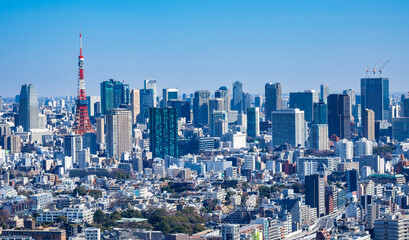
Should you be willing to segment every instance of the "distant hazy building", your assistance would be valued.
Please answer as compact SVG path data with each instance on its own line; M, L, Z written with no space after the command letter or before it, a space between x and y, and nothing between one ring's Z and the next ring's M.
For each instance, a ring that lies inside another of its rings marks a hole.
M157 157L164 158L167 156L178 157L178 135L177 114L177 110L174 108L151 108L149 112L149 119L150 141L150 150L154 158Z
M252 108L248 108L247 111L247 135L250 137L256 138L257 137L260 135L260 112L258 107L254 107Z
M119 158L123 152L131 152L132 148L132 116L131 111L124 109L111 109L108 113L106 117L106 133L107 131L106 138L106 146L108 155L112 157Z
M242 113L243 97L243 90L242 83L238 81L237 81L233 83L233 97L231 107L232 110L235 110L239 112L237 113Z
M351 135L351 131L350 124L351 120L350 105L350 100L348 95L342 94L332 94L328 96L328 118L329 136L332 136L334 134L340 138L350 139Z
M130 107L132 114L132 123L135 124L139 122L141 122L141 113L140 90L138 89L132 89L130 95L131 93Z
M307 90L303 92L291 92L290 95L290 108L298 108L303 111L304 111L306 121L311 123L314 119L313 120L314 114L314 103L318 102L318 97L317 93L313 90Z
M224 102L224 106L223 110L225 111L229 111L230 109L230 94L229 90L226 86L222 86L217 90L215 92L215 98L222 98Z
M374 111L373 111L369 109L365 109L362 113L362 136L369 140L375 140L375 116Z
M265 111L266 121L271 121L271 113L276 110L281 109L281 101L282 93L281 84L279 83L274 83L276 84L270 83L266 83L265 88Z
M149 116L149 109L155 106L155 99L154 90L152 89L141 89L140 92L140 114L141 122L145 122L145 121Z
M252 99L251 94L247 93L243 93L242 104L242 112L243 114L247 114L247 109L251 107L251 105Z
M193 108L193 120L195 124L201 124L205 125L209 124L209 108L210 92L206 90L200 90L202 91L197 91L194 93Z
M272 146L278 146L284 144L289 144L295 147L305 147L306 135L306 124L304 118L304 111L300 111L299 109L280 109L282 110L272 111Z
M211 136L214 137L220 137L225 133L228 131L228 113L225 111L213 111L210 115L210 128Z
M35 88L34 85L30 84L26 84L21 87L21 89L19 101L19 122L22 127L23 127L24 131L30 131L30 129L34 129L39 128L39 121L38 104L37 93Z
M157 105L157 95L158 97L157 90L157 84L156 80L152 79L145 79L144 82L144 89L147 90L151 89L153 94L153 106L151 107L156 107Z
M365 109L370 109L374 111L375 115L375 120L383 120L388 119L389 103L389 78L361 78L361 102L362 116Z
M329 94L329 85L325 84L321 84L320 87L320 97L319 99L324 102L327 102L327 98Z

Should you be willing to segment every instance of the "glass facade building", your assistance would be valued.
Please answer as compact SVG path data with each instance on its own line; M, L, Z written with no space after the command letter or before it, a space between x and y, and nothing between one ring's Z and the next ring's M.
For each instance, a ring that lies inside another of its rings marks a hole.
M116 108L119 108L121 104L126 104L126 105L130 104L130 92L129 85L113 79L109 79L108 81L105 81L101 83L101 113L105 115L107 114L109 110Z
M389 105L389 78L361 78L361 105L362 117L364 109L370 109L374 111L375 115L375 120L384 120L388 119Z
M154 158L157 157L164 158L167 156L178 157L178 133L177 112L177 108L149 108L149 119L150 141L150 150Z
M23 127L24 131L30 131L30 129L34 129L39 128L39 121L38 104L37 93L35 88L34 85L30 84L26 84L21 87L21 89L19 101L19 122L22 127Z

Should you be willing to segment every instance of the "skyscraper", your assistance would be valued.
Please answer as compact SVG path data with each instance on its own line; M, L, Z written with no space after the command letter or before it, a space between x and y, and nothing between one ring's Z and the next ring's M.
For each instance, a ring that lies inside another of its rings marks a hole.
M106 146L108 155L111 157L119 158L123 152L130 152L132 149L132 116L131 111L124 109L117 108L109 110L106 116L106 133L107 131L106 138Z
M152 79L145 79L144 84L144 89L152 89L153 93L153 107L156 107L157 105L157 85L156 87L157 83L156 80Z
M327 98L329 94L329 85L325 84L321 84L320 87L320 97L319 99L324 102L326 103L327 102Z
M247 111L247 135L250 137L256 138L257 137L260 135L260 122L259 109L258 107L254 107L252 108L248 108Z
M314 104L314 118L313 123L318 124L328 124L328 115L327 104L324 102L320 100L319 102L315 103Z
M82 137L79 135L73 134L71 131L71 133L65 136L64 137L64 143L63 145L64 155L72 158L72 162L74 163L78 163L78 151L82 150L83 146L82 145Z
M177 100L178 98L178 89L172 88L165 88L167 89L163 89L163 94L162 107L167 107L168 105L168 101L171 100Z
M108 111L115 108L119 108L122 104L126 104L126 105L130 104L130 94L129 85L119 81L112 79L107 80L109 81L105 81L101 83L101 110L102 114L107 115Z
M215 92L215 98L222 98L224 102L224 111L229 111L230 109L230 94L229 90L226 86L222 86L217 90Z
M350 139L351 135L351 131L350 124L351 120L350 105L350 100L348 95L342 94L332 94L328 96L328 118L329 136L332 136L334 134L340 138Z
M247 110L250 106L251 108L251 103L252 99L251 94L247 93L243 93L242 104L242 113L247 114Z
M362 135L369 140L375 140L375 116L374 111L369 109L365 109L365 111L363 111L362 120Z
M152 153L153 157L157 157L164 158L167 156L178 157L178 135L177 112L177 108L149 108L149 119L150 141L150 150Z
M205 125L209 124L209 102L210 94L211 93L206 90L199 90L201 91L196 91L194 94L193 107L193 120L195 124L201 124Z
M281 97L282 92L281 88L281 84L279 83L271 84L273 83L266 83L265 88L265 113L266 121L271 121L271 113L276 110L281 109Z
M346 177L347 187L347 191L348 193L353 192L358 190L358 171L355 169L350 170L346 171Z
M278 146L284 144L289 144L295 147L304 147L306 139L306 124L304 118L304 111L297 109L280 109L282 110L272 111L272 142L273 146Z
M191 121L191 106L190 101L182 100L171 100L169 101L168 102L168 106L171 107L176 108L177 110L178 119L179 118L185 118L187 123L190 123Z
M26 84L21 87L21 89L19 101L19 117L20 125L23 127L24 131L30 131L30 129L34 129L39 127L39 119L38 106L37 93L35 88L34 85L30 84Z
M220 137L225 133L228 131L228 115L226 111L215 110L214 109L210 115L210 126L211 136L214 137Z
M237 81L233 83L233 97L231 107L232 110L237 110L239 114L240 113L242 112L242 108L243 102L242 104L243 98L243 94L242 83L238 81Z
M320 217L325 215L325 191L324 178L317 174L313 174L315 175L306 176L305 179L305 204L308 205L313 208L317 208L317 216Z
M326 124L312 124L310 128L310 132L309 137L310 148L312 148L318 150L328 150L328 125Z
M313 113L314 103L318 102L318 96L315 92L314 90L307 90L303 92L291 92L290 95L290 108L298 108L303 111L304 111L305 115L305 119L306 121L311 123L313 120L314 115Z
M389 103L389 78L361 78L361 106L362 116L365 109L370 109L374 111L375 115L375 120L383 120L388 119Z
M155 100L154 93L153 89L141 89L140 92L140 105L141 109L140 110L140 114L141 122L145 122L146 118L147 120L149 116L149 109L155 106Z
M135 124L139 122L141 122L141 109L140 94L140 90L138 89L132 89L131 92L131 101L130 101L132 116L132 123Z

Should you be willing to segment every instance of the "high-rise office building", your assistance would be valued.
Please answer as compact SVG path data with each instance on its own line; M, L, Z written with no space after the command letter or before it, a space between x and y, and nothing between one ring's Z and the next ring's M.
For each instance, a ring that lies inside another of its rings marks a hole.
M167 107L168 105L168 101L171 100L177 100L178 98L178 89L172 88L165 88L167 89L163 89L163 96L162 103L162 107Z
M83 169L88 168L91 161L90 158L90 149L88 148L86 148L77 152L78 156L78 165L80 169Z
M260 112L258 107L247 108L247 135L250 137L255 138L259 136L260 134Z
M320 97L319 99L324 102L327 102L327 98L329 94L329 85L325 84L321 84L320 87Z
M350 139L351 135L351 128L350 123L351 125L350 101L349 96L344 94L332 94L328 96L328 118L329 136L332 136L334 134L340 138Z
M314 103L318 102L318 94L313 90L307 90L303 92L291 92L290 95L290 108L298 108L303 111L304 111L305 115L305 119L306 121L311 123L313 120L314 114Z
M276 84L270 83L266 83L265 88L265 115L266 121L271 121L271 113L276 110L281 109L281 98L282 93L281 84L279 83L274 83Z
M375 140L375 114L373 110L369 109L365 109L365 111L363 111L362 120L362 135L369 140Z
M348 160L352 160L354 155L354 146L352 142L345 139L343 139L335 143L335 152L336 156L341 158L343 161Z
M72 162L74 163L78 163L78 151L82 150L83 149L82 142L82 138L80 135L76 135L76 134L71 133L65 136L64 137L64 146L63 144L64 155L72 158Z
M155 106L155 101L154 90L152 89L141 89L140 92L140 116L141 122L145 122L147 118L148 120L149 114L149 109Z
M21 152L21 140L20 136L12 135L5 135L1 137L0 138L1 145L4 150L9 151L10 154L19 153Z
M100 88L101 86L101 113L105 115L107 114L109 110L120 107L120 105L124 104L128 105L130 102L130 92L129 85L119 81L117 81L113 79L109 79L109 80L102 82Z
M239 112L237 113L242 113L243 99L243 92L242 83L238 81L237 81L233 83L233 97L231 107L232 110L235 110Z
M144 89L152 89L153 93L153 106L151 107L156 107L157 105L157 85L156 87L157 83L156 80L152 79L145 79L144 84Z
M319 102L315 103L314 104L313 110L314 112L313 123L318 124L328 124L328 113L327 104L324 102L320 100Z
M362 116L365 109L370 109L374 111L375 115L375 120L384 120L388 119L389 103L389 78L361 78L361 106Z
M251 94L247 93L243 93L242 104L242 112L243 114L247 114L247 109L251 107L251 105L252 99Z
M379 218L374 221L374 235L373 240L387 240L392 239L396 240L401 239L409 239L409 233L407 230L409 227L409 215L401 215L399 212L394 214L386 214L385 218Z
M328 150L329 145L328 140L328 125L326 124L312 124L310 128L310 132L309 137L310 148L312 148L318 150Z
M313 208L317 208L317 216L320 217L325 215L325 191L324 178L317 174L312 174L314 175L306 176L305 179L305 204L308 205Z
M194 94L193 107L193 120L195 124L200 124L205 125L209 124L209 106L210 94L211 93L206 90L199 90L201 91L196 91Z
M105 119L102 117L96 119L97 135L97 143L100 144L105 144Z
M289 144L295 147L305 147L306 135L306 124L304 118L304 111L297 109L280 109L282 110L272 111L272 142L273 146L278 146L284 144Z
M30 131L30 129L34 129L39 128L39 121L38 104L37 93L35 88L34 85L30 84L26 84L21 87L21 89L19 101L19 122L22 127L23 127L24 131Z
M255 99L254 104L256 108L257 106L260 110L261 111L263 104L263 96L261 95L257 95L256 97L255 95Z
M211 114L210 115L210 128L211 136L214 137L220 137L225 133L228 131L228 113L225 111L223 111L213 110Z
M165 158L167 156L178 157L178 135L177 112L177 108L150 108L149 113L149 119L150 141L150 150L152 153L153 157Z
M190 123L191 121L191 106L190 101L184 100L172 100L168 101L168 107L172 107L177 109L177 112L178 118L185 118L187 123Z
M353 192L358 190L358 171L355 169L351 169L353 170L347 170L346 173L347 191L348 193Z
M106 146L108 155L111 157L119 158L123 152L131 152L132 148L132 116L131 112L125 109L117 108L109 110L106 116Z
M229 89L225 86L221 86L218 90L215 91L215 98L222 98L224 101L224 111L229 111L230 109L230 93Z
M221 98L214 98L209 100L209 113L211 113L213 111L224 111L228 112L224 109L225 104L224 106L224 100Z
M401 107L402 117L409 117L409 97L404 95L401 100L401 105L402 105Z
M131 91L131 95L130 106L132 114L132 123L135 124L139 122L141 122L141 109L140 94L140 90L138 89L132 89Z
M87 105L89 117L94 117L98 115L99 112L100 114L100 109L97 108L101 105L96 103L100 103L101 99L100 96L87 96Z

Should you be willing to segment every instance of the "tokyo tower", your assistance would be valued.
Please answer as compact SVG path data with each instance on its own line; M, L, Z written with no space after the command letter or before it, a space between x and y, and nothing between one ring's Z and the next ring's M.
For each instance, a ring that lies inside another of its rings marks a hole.
M87 132L95 133L91 125L88 113L87 101L85 89L84 68L83 69L84 63L84 58L82 54L82 37L80 33L80 54L78 58L79 73L78 80L78 94L76 102L76 108L75 119L73 127L73 131L77 134L82 135Z

